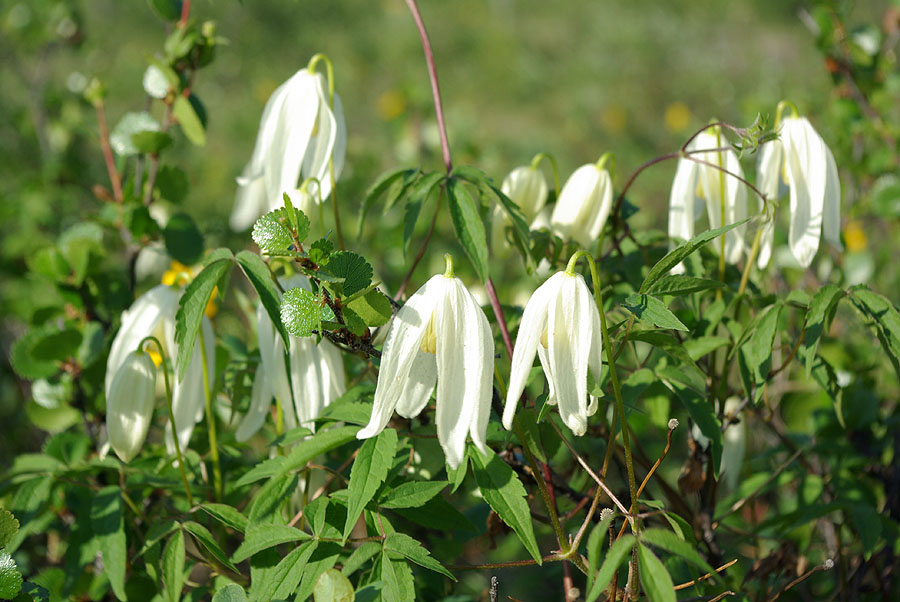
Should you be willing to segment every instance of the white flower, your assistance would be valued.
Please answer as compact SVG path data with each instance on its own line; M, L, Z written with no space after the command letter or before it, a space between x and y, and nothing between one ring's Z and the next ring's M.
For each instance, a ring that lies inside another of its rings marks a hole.
M356 435L360 440L374 436L383 430L395 409L402 417L411 418L419 414L435 390L437 435L449 466L456 469L464 458L466 438L470 433L474 444L484 453L488 453L485 439L492 392L494 341L487 319L479 305L460 280L452 275L452 264L449 257L445 255L448 267L444 275L436 275L411 296L394 318L384 345L374 399L373 411L369 424Z
M154 336L162 343L166 355L174 366L178 351L175 341L175 318L182 289L162 284L151 289L135 300L131 307L122 314L121 327L113 342L108 359L105 382L107 400L111 394L113 380L130 353L136 350L140 342L148 336ZM176 377L172 392L175 427L181 449L187 447L195 424L203 417L205 402L203 388L201 348L198 337L191 360L181 380ZM200 335L204 339L211 386L213 382L215 355L214 337L210 321L204 316ZM172 423L167 423L166 428L166 442L168 453L174 453L174 441L172 437Z
M587 419L597 410L597 400L587 392L587 375L589 369L597 382L600 378L602 363L602 339L599 313L595 302L582 276L575 273L557 272L534 292L525 307L514 348L507 399L502 420L505 428L511 429L515 412L537 352L549 385L548 403L557 404L563 421L575 435L583 435L587 427Z
M758 163L760 188L769 199L775 200L779 197L781 180L790 188L790 215L789 244L792 254L801 266L808 267L817 251L822 232L826 240L840 249L840 184L836 164L832 153L820 136L805 117L787 117L782 120L779 139L764 144L761 148ZM758 264L762 270L770 261L774 234L774 215L763 224Z
M256 142L251 159L237 180L239 186L230 222L232 229L243 230L251 226L260 216L283 205L283 192L293 196L296 192L301 178L314 177L320 184L319 199L325 199L332 193L328 169L329 159L333 158L335 179L339 176L343 165L346 148L346 128L340 98L335 93L333 111L328 100L326 79L304 67L274 91L264 109Z
M123 462L129 462L140 450L146 437L153 413L156 381L156 368L153 361L146 352L134 350L128 354L114 376L108 390L106 402L106 416L108 439L111 446Z
M747 215L747 195L744 183L714 167L682 157L678 161L677 168L670 195L668 232L671 239L692 239L695 233L695 221L702 215L703 206L701 202L705 200L710 229L715 229L744 219ZM743 172L736 154L730 149L725 151L692 153L692 157L720 167L743 178ZM725 260L733 264L739 261L744 249L744 226L740 226L729 231L725 236ZM727 147L728 143L723 136L714 133L715 127L699 133L686 148L690 151ZM718 241L712 244L718 254L722 250ZM680 264L672 272L681 272L685 269ZM722 207L725 211L725 222L722 221Z
M571 175L563 187L557 200L551 218L551 225L553 232L562 238L574 240L585 249L591 247L599 236L611 210L613 198L613 187L609 172L595 164L588 164L580 167Z
M526 221L530 223L534 221L547 201L548 187L546 180L542 172L533 166L520 166L512 170L502 182L501 191L521 209ZM510 246L507 241L505 235L506 228L511 225L511 221L501 203L495 203L492 214L492 251L503 256Z
M283 343L261 303L257 309L257 333L261 362L256 373L252 390L250 408L238 427L235 434L237 441L244 441L254 434L263 424L273 396L281 402L285 427L291 429L299 425L314 429L314 421L325 407L346 392L345 375L341 354L332 344L323 340L317 345L312 337L300 337L290 336L290 349L288 356L291 371L289 380L284 358L285 352ZM296 275L280 281L285 289L294 288L311 289L307 278Z

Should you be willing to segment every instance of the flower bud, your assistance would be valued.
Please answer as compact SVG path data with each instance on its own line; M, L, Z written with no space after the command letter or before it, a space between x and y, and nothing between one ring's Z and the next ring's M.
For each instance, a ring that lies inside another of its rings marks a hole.
M542 172L532 166L521 166L514 169L504 180L501 187L502 192L518 205L525 217L527 222L532 222L546 202L548 194L548 186Z
M136 351L128 355L114 376L108 393L106 411L108 438L111 446L124 462L128 462L138 453L146 437L153 412L156 380L156 368L148 353Z
M613 193L612 182L608 171L599 167L595 164L587 164L577 169L570 177L564 186L556 203L551 219L551 225L554 232L562 238L574 240L585 249L591 247L599 236L612 207Z

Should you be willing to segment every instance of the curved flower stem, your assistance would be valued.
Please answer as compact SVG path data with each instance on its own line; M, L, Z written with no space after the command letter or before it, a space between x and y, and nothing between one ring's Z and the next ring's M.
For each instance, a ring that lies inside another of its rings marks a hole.
M165 363L165 356L163 347L157 338L153 336L147 336L139 344L138 348L143 349L145 342L153 342L157 347L162 360L161 365L164 378L164 382L167 402L167 407L172 428L173 438L180 474L185 488L185 492L190 506L194 505L190 486L186 474L184 459L181 450L175 427L175 421L173 407L173 400L168 373Z
M207 360L206 347L202 331L199 336L202 365L202 372L205 403L205 412L208 425L208 434L211 457L213 462L214 488L215 496L216 500L220 500L223 494L221 468L217 444L217 436L214 416L212 410L212 399L209 381L209 369Z
M536 154L532 160L530 165L533 169L537 169L541 161L546 159L550 164L553 175L555 196L558 197L560 190L558 170L557 164L553 156L547 153L541 152Z

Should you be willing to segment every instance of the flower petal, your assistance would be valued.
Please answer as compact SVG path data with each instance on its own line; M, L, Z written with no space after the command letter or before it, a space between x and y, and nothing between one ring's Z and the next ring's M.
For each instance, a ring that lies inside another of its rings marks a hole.
M416 416L420 413L431 397L434 391L437 377L437 367L435 356L430 353L417 353L409 372L408 381L400 395L396 408L397 413L404 418L411 418Z
M266 184L269 206L272 210L283 205L282 193L294 190L297 186L303 159L307 150L318 115L319 101L316 91L316 78L304 68L297 72L287 83L287 91L281 106L273 107L273 118L277 128L265 155L266 171Z
M684 158L679 158L675 176L670 193L668 221L668 234L673 248L683 240L688 240L694 237L695 209L695 192L697 185L697 164ZM672 273L683 273L685 269L683 264L679 264L672 269Z
M336 145L338 130L338 124L335 116L330 107L325 89L326 82L322 74L316 74L315 91L318 101L315 135L311 137L302 160L301 172L305 178L314 176L321 185L321 199L325 199L331 194L331 188L328 164ZM345 152L346 140L346 132L344 128L341 153ZM335 177L337 177L337 164L335 164ZM340 106L337 98L335 107Z
M834 156L828 147L824 143L826 156L826 177L824 199L823 234L826 241L833 245L839 250L843 249L840 239L840 207L841 195L839 175Z
M187 449L195 424L203 417L205 405L205 397L203 385L203 358L199 337L197 338L190 363L185 371L183 379L179 381L176 377L172 392L172 409L174 416L174 430L177 434L181 450ZM200 336L204 338L210 389L215 375L213 368L215 348L213 332L209 321L204 316ZM174 342L175 321L174 315L164 323L165 336L169 349L177 349ZM166 426L165 435L167 450L171 455L175 450L172 437L173 427L171 420ZM171 355L177 359L177 351Z
M255 374L250 399L250 407L235 431L235 437L237 441L242 442L247 440L261 428L264 422L272 400L272 395L264 365L260 363Z
M757 264L760 269L764 269L770 261L774 239L775 214L774 204L779 197L782 171L784 163L784 147L781 140L775 140L762 145L757 165L757 171L760 189L766 196L769 201L769 210L764 222L759 226L762 230ZM763 203L761 199L759 209L763 210Z
M790 190L790 201L791 215L789 235L789 243L792 253L802 267L808 267L818 249L822 227L824 203L826 168L825 146L806 119L785 119L782 130L785 144L787 173Z
M588 164L580 167L572 174L563 187L558 198L551 216L551 224L554 232L562 238L571 239L586 247L591 245L593 241L586 228L592 221L589 216L595 215L600 208L599 188L601 172L594 164Z
M583 435L587 426L586 414L587 392L587 362L582 358L587 358L590 351L590 332L585 332L590 322L590 317L585 310L583 296L578 294L576 276L565 275L560 293L548 309L548 357L552 370L560 415L567 426L577 435Z

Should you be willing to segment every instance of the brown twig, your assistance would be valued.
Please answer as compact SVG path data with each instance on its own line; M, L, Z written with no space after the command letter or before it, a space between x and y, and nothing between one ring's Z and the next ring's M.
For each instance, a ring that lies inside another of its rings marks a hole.
M111 147L109 141L109 133L104 106L102 100L98 100L95 104L98 122L100 143L113 191L113 196L117 203L123 204L123 195L120 175L117 170Z
M828 559L821 565L819 565L811 569L788 584L776 593L775 596L768 600L768 602L774 602L780 598L782 594L783 594L815 573L824 570L830 570L833 568L834 564L833 560Z
M729 562L715 569L714 573L708 573L696 579L674 586L674 590L677 591L685 589L710 578L715 574L717 574L727 569L739 561L735 558Z

